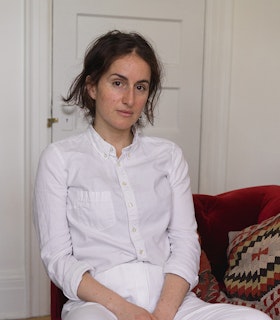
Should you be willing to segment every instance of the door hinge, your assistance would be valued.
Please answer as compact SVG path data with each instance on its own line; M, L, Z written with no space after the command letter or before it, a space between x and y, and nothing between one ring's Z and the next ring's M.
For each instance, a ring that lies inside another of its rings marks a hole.
M52 127L53 123L58 123L59 119L57 118L48 118L47 121L47 126L48 128Z

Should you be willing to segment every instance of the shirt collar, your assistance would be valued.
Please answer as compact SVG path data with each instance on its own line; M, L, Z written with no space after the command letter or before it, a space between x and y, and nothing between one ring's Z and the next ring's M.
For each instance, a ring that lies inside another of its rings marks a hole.
M109 143L102 138L92 126L91 124L88 129L92 141L95 147L98 152L104 159L108 159L110 155L111 156L116 156L116 152L114 146ZM134 135L132 143L128 146L123 149L123 154L130 155L133 150L135 149L139 142L139 138L141 134L141 129L137 128L139 127L134 126L132 129L133 135Z

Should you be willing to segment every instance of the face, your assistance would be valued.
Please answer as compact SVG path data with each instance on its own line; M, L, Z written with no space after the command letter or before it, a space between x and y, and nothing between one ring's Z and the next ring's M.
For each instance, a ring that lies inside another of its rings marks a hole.
M125 131L130 132L132 126L138 120L147 101L149 93L149 87L151 75L151 71L149 65L135 53L131 53L131 54L121 57L114 61L107 72L103 74L99 81L96 85L88 84L87 89L90 97L96 101L96 116L94 122L94 127L99 133L106 132L114 132Z

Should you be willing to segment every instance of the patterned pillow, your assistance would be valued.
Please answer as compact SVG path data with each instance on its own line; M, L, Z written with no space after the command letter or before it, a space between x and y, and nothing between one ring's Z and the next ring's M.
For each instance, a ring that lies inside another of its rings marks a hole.
M199 278L199 282L197 286L193 289L193 291L198 297L204 301L212 303L215 302L220 292L218 283L216 279L212 273L211 272L211 268L210 263L205 253L202 249L201 254L200 263Z
M217 301L245 305L257 308L267 313L272 317L278 317L280 313L280 214L279 214L258 224L246 228L241 231L234 234L229 244L228 251L228 262L229 266L225 274L224 281L226 290L225 294L221 293Z

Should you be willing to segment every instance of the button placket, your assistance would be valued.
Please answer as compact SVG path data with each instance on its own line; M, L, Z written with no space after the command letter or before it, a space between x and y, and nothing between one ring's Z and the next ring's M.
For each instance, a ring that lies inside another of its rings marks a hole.
M139 231L139 220L136 203L133 191L130 186L128 178L126 172L119 160L117 163L117 173L119 181L125 200L127 209L128 219L129 231L131 239L135 248L136 253L138 260L145 260L146 256L145 244L143 239Z

